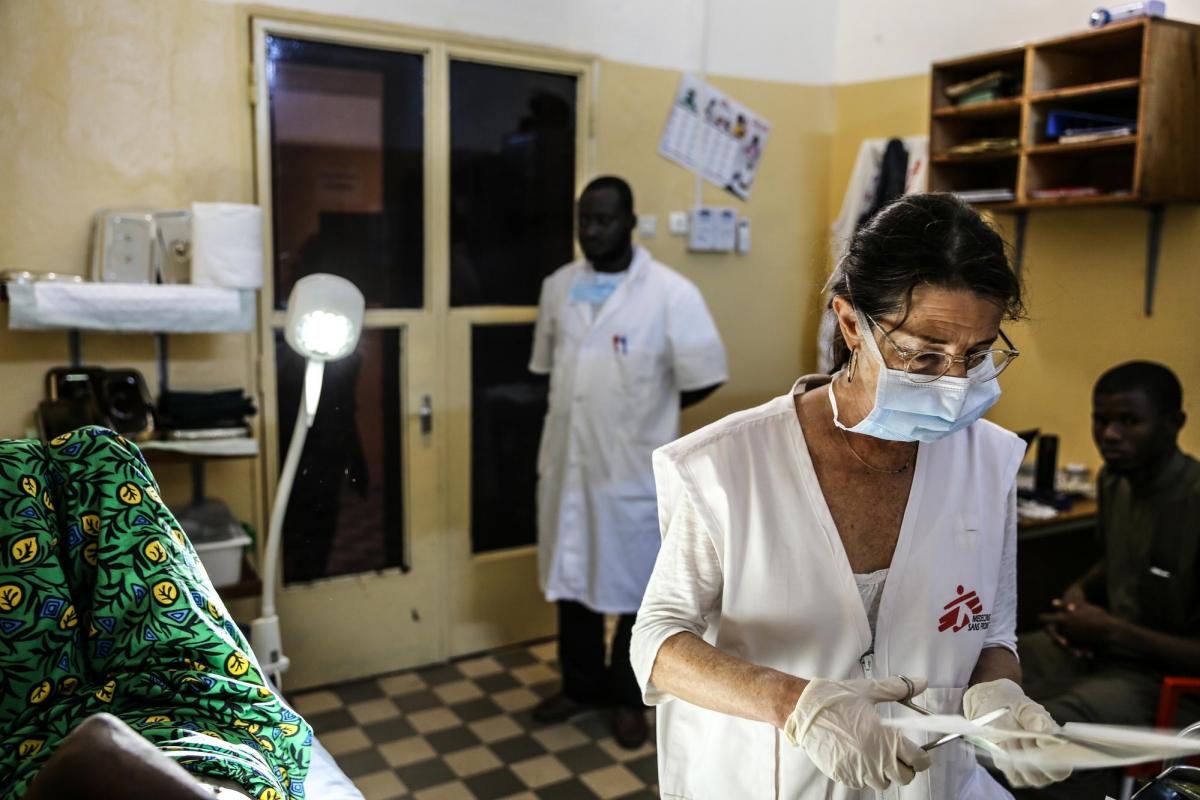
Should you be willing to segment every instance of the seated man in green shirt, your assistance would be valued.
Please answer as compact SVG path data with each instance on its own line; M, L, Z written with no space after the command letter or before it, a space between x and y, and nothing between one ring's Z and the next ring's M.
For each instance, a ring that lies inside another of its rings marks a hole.
M1153 726L1163 675L1200 675L1200 462L1178 449L1177 437L1185 421L1180 383L1168 367L1149 362L1129 362L1109 370L1097 381L1093 394L1093 436L1105 463L1098 479L1097 545L1103 557L1054 601L1054 610L1041 616L1047 630L1020 638L1019 647L1027 694L1042 703L1055 720ZM1101 798L1118 776L1111 773L1084 773L1034 796Z

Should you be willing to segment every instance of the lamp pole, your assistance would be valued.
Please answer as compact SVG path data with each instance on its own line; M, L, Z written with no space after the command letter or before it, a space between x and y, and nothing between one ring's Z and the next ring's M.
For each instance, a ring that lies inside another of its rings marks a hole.
M324 362L311 359L306 362L305 378L297 418L277 487L271 514L265 548L260 615L251 625L251 645L264 671L273 678L276 686L281 689L282 674L290 665L290 661L282 652L280 624L275 605L275 587L279 570L282 529L293 484L308 432L314 422L323 380Z
M320 398L326 361L344 358L354 350L362 330L365 304L361 291L345 278L317 272L296 281L289 296L285 326L285 339L290 347L306 359L306 367L298 414L276 489L263 553L262 588L260 614L251 624L251 646L262 670L281 688L281 678L291 662L282 652L280 624L275 602L282 538L282 530L291 493L309 428L313 425Z

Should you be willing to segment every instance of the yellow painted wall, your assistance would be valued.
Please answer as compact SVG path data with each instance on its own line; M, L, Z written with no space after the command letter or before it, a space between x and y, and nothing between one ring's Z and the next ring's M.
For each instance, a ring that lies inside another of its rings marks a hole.
M0 147L6 155L0 161L0 267L85 273L91 214L98 208L134 205L181 207L195 200L252 201L254 184L251 115L247 99L249 39L244 8L195 0L112 0L84 4L71 0L10 0L0 3ZM659 236L647 244L658 258L692 278L704 292L728 346L732 377L726 388L684 415L689 429L780 393L813 362L804 332L814 325L812 295L823 279L833 89L714 77L713 82L770 119L773 127L752 199L746 204L710 186L705 189L706 202L735 206L753 220L753 251L749 256L688 254L682 238L667 235L667 212L691 208L694 193L692 174L656 155L657 145L680 73L606 61L599 63L595 119L594 171L623 174L633 183L640 212L659 215ZM0 436L22 436L31 428L45 370L68 361L66 333L24 333L7 331L7 307L0 305L0 362L5 402L0 412ZM253 336L173 336L170 380L178 388L207 389L241 386L256 390ZM259 471L252 462L209 464L210 492L225 499L237 514L264 527ZM140 368L155 388L154 343L150 336L85 335L86 362ZM181 466L157 468L170 504L189 500L188 472Z
M680 77L677 72L606 62L602 63L596 119L597 149L596 173L617 173L631 179L639 212L659 215L658 237L644 243L659 259L692 279L702 290L728 347L731 381L707 401L684 413L684 427L690 429L785 392L797 376L812 369L815 360L805 345L807 330L815 325L811 295L823 282L825 268L829 132L832 122L831 88L714 77L712 83L770 120L772 127L763 162L749 201L745 203L706 183L703 202L735 207L752 221L752 250L749 256L687 253L685 238L666 235L668 211L691 208L694 196L694 176L657 155L658 139Z
M1196 270L1196 254L1200 249L1200 207L1176 206L1166 212L1154 316L1146 319L1142 313L1147 213L1137 209L1034 210L1029 213L1023 272L1027 288L1028 321L1011 326L1010 336L1023 355L1001 378L1004 394L989 418L1013 430L1035 428L1060 435L1060 462L1077 461L1095 468L1101 463L1090 440L1090 399L1093 382L1107 367L1135 358L1158 360L1174 369L1184 386L1185 407L1193 421L1182 433L1181 446L1192 453L1200 453L1200 338L1196 331L1200 298L1200 270ZM830 223L836 215L861 139L928 132L929 76L921 76L840 86L835 89L835 127L829 199ZM1012 215L996 214L996 221L1011 242Z

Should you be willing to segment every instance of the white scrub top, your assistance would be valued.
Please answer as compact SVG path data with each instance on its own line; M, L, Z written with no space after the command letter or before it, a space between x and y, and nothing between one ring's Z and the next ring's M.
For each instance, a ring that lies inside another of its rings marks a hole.
M592 269L583 259L564 266L544 280L529 370L550 376L550 395L538 460L539 583L548 600L574 600L602 613L636 613L656 557L660 541L651 453L678 435L681 392L704 388L727 381L726 355L717 328L696 286L637 246L627 276L599 309L586 302L570 302L570 289L577 276Z
M984 420L919 449L907 508L880 600L874 640L855 577L825 500L789 393L757 408L735 414L659 449L654 456L664 543L633 632L631 661L648 703L659 704L657 721L660 787L664 798L852 799L877 797L876 792L852 790L829 780L773 726L711 711L665 694L648 680L663 641L681 631L691 632L721 650L755 664L805 678L843 679L903 675L926 677L930 688L918 700L936 713L961 713L961 699L983 647L1002 646L1015 651L1015 477L1025 446L1016 436ZM900 800L953 798L997 800L1010 797L976 762L968 745L953 743L932 751L933 766L906 787L895 787L878 796ZM704 530L697 537L680 530L675 512L691 503ZM882 717L913 713L892 702L876 706Z

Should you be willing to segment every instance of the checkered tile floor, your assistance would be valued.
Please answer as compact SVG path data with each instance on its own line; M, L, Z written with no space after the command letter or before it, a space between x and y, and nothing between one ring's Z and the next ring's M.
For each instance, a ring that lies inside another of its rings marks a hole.
M637 799L658 797L653 724L648 743L637 751L625 750L615 743L609 730L607 712L593 711L556 725L541 725L530 718L533 705L559 688L554 641L507 649L447 664L298 694L290 699L346 773L369 800L408 798L415 800L535 800L608 798Z

